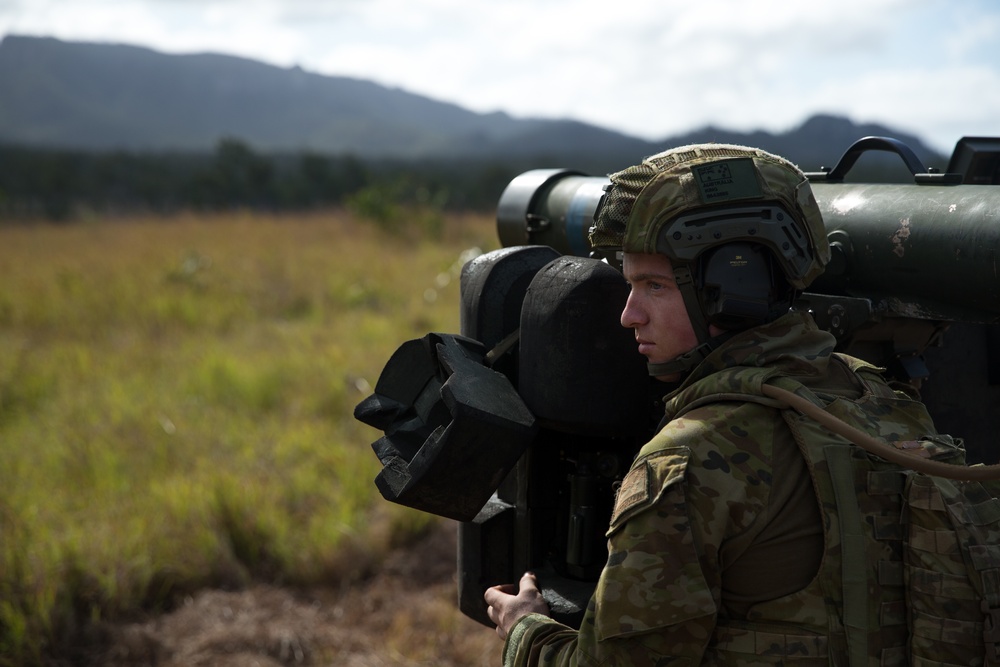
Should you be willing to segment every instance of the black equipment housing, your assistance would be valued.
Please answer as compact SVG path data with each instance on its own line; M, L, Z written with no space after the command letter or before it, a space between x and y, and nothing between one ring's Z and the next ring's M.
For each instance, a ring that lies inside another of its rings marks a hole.
M459 521L459 607L468 616L490 626L482 593L490 585L516 582L525 570L537 572L555 619L577 627L607 556L605 536L615 491L637 450L656 432L667 387L648 376L645 361L618 319L629 290L612 257L593 257L585 238L608 182L565 169L531 170L512 181L498 203L498 231L503 247L466 263L461 277L461 334L432 334L403 344L387 363L372 395L356 407L355 417L385 432L372 446L384 467L375 482L385 499ZM894 380L920 389L940 431L965 436L971 461L996 462L998 451L988 444L1000 429L1000 279L994 270L1000 249L1000 187L1000 139L964 138L958 144L945 174L926 169L908 147L892 138L866 137L852 145L834 168L810 175L834 254L826 272L794 303L837 337L839 349L887 368ZM701 267L702 298L712 309L754 320L788 296L776 294L764 261L745 284L721 294L712 286L726 283L724 254ZM897 153L913 175L913 184L852 184L843 182L857 158L870 149Z

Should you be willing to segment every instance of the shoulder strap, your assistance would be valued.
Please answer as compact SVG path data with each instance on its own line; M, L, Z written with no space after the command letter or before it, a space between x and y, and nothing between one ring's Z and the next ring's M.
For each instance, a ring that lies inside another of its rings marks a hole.
M923 441L903 441L890 445L847 423L826 410L822 401L804 386L792 378L780 376L776 370L760 368L735 368L720 372L709 390L701 389L701 383L688 388L672 400L682 406L676 413L667 415L666 419L673 419L706 404L728 401L744 401L757 403L778 409L792 409L815 420L834 433L875 455L908 469L949 479L972 481L1000 480L1000 465L974 466L958 465L930 459L927 444ZM896 398L896 394L887 386L864 377L869 372L877 372L876 368L865 362L841 355L834 355L835 359L847 365L868 391L880 398Z
M905 441L893 446L887 444L843 421L809 400L791 391L778 387L771 383L766 383L760 387L763 394L815 420L830 430L871 453L906 468L927 474L956 480L973 481L1000 480L1000 465L980 466L968 466L951 464L922 458L924 450L920 441Z

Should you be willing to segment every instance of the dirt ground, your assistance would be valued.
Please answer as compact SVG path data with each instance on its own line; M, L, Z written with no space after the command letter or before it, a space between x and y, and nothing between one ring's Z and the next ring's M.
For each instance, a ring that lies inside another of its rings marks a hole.
M499 665L502 645L494 630L468 619L457 610L456 557L456 524L447 521L415 544L392 553L383 567L367 581L340 590L329 588L295 590L261 585L237 592L209 590L190 597L170 613L146 621L107 628L111 644L92 664L104 667L271 667L291 665L351 667L483 667Z

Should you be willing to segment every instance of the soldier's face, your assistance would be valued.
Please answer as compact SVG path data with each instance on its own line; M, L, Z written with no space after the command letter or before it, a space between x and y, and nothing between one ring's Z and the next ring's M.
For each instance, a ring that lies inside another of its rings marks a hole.
M670 260L662 254L625 253L623 260L623 273L631 288L629 296L621 316L621 322L623 326L634 330L639 350L651 363L667 362L696 347L698 342L680 292L675 282ZM676 379L672 377L663 377L664 381Z

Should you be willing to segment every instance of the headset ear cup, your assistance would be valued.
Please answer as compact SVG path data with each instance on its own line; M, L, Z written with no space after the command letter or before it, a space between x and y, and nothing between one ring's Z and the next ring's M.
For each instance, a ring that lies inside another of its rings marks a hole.
M790 300L788 289L782 287L784 280L777 280L774 263L764 246L748 243L730 243L712 249L704 255L699 264L698 279L699 297L708 322L724 330L741 330L767 322L787 310Z

